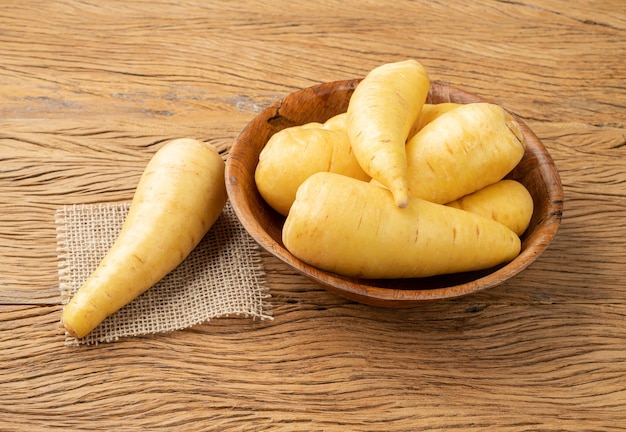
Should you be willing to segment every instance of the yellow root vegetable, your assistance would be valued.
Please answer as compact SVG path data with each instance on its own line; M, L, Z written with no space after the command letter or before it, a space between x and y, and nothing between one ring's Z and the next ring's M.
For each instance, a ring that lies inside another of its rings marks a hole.
M449 102L445 103L431 104L428 103L424 104L415 123L413 125L409 133L407 140L411 139L413 136L436 118L458 107L462 106L462 104Z
M260 194L269 205L282 215L286 216L296 195L297 188L311 175L317 172L326 171L333 172L365 180L370 178L362 169L353 154L348 137L345 130L345 113L329 119L325 124L313 123L291 127L280 131L273 135L260 153L259 160L255 173L255 181Z
M407 159L407 177L410 196L444 204L474 192L505 177L520 162L525 150L525 143L523 135L516 121L500 106L488 103L474 103L458 107L436 118L409 140L406 147Z
M322 126L323 129L327 129L340 131L345 132L346 130L346 119L347 115L345 112L334 116L326 121Z
M331 173L317 173L307 179L301 186L283 228L282 239L286 247L294 256L315 267L342 275L365 278L411 278L484 269L512 260L520 253L520 238L504 225L482 216L454 208L413 198L403 210L397 206L389 190L370 183Z
M509 179L505 179L483 188L469 195L465 196L446 205L485 216L505 225L518 235L522 235L527 228L531 219L534 207L532 197L529 192L521 183Z
M225 164L218 152L209 144L191 139L178 139L165 144L153 157L147 165L138 184L128 214L121 231L113 246L93 273L65 307L62 317L63 324L68 333L78 339L88 334L108 316L120 309L159 281L181 263L196 246L221 214L227 199L224 176Z
M365 172L374 179L387 187L392 191L397 206L404 207L408 203L406 143L410 129L416 121L428 94L430 83L426 70L415 59L385 64L374 69L358 84L352 95L347 109L346 126L354 154Z

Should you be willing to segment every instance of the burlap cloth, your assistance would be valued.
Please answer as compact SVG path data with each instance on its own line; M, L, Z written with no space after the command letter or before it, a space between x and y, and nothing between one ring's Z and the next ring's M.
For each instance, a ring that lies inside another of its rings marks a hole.
M239 316L266 319L272 319L269 301L270 296L264 282L264 274L259 247L240 224L231 207L227 204L222 214L205 237L184 262L156 285L114 314L110 316L88 335L80 340L67 335L66 342L71 345L90 344L115 341L123 337L160 333L183 329L218 317ZM55 217L57 229L57 249L59 261L59 278L62 303L66 304L99 263L117 237L130 206L130 202L70 205L57 210Z

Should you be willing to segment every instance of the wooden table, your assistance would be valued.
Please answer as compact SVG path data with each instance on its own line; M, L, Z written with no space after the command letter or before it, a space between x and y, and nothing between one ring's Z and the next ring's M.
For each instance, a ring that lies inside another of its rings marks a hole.
M387 430L607 431L626 430L626 130L626 10L623 0L418 1L183 1L4 1L0 14L0 431L72 430ZM275 319L219 318L184 331L125 339L95 346L67 347L59 323L62 308L58 284L54 211L65 204L128 200L146 162L163 141L186 135L208 141L226 153L236 135L262 108L289 92L322 82L359 77L380 63L417 58L434 78L494 100L522 117L551 151L564 185L564 217L557 237L540 259L523 273L499 287L457 299L434 302L409 310L379 309L346 301L305 280L267 253L263 256Z

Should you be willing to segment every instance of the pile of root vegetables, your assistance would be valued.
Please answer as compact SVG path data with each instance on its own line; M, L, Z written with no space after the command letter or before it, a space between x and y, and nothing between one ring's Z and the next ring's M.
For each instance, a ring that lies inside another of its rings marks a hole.
M515 120L497 104L425 104L431 82L420 63L409 60L379 66L360 82L351 97L347 111L322 123L312 123L285 129L272 136L261 153L254 177L259 191L270 206L286 217L282 235L285 246L294 256L318 268L343 275L367 278L410 278L483 269L512 260L520 253L520 235L526 230L533 212L533 199L522 184L504 178L520 162L525 150L524 138ZM149 161L138 184L123 228L109 252L65 307L61 320L68 334L79 339L87 335L105 319L158 282L189 255L221 214L227 201L224 160L212 145L188 138L168 142Z
M533 212L533 198L521 183L505 178L524 156L525 140L518 124L501 106L490 103L452 104L426 104L430 81L424 67L413 59L375 67L357 86L345 112L322 123L313 123L287 128L273 135L261 152L255 175L256 186L266 202L286 218L282 234L283 244L294 256L317 268L347 276L365 278L413 278L484 269L511 261L521 252L520 236L527 228Z

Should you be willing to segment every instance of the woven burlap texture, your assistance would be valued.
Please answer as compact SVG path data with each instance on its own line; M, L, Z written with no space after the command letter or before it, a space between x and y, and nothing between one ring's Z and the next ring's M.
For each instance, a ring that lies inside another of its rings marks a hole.
M272 318L267 287L264 283L264 274L259 247L240 224L228 202L223 213L193 252L173 271L153 287L105 320L85 338L79 339L66 335L66 343L70 345L91 344L115 341L122 337L161 333L184 329L219 317L238 316L266 319ZM55 216L57 231L57 248L59 263L59 285L64 306L97 266L117 237L130 207L130 202L114 203L82 204L67 205L57 210Z

